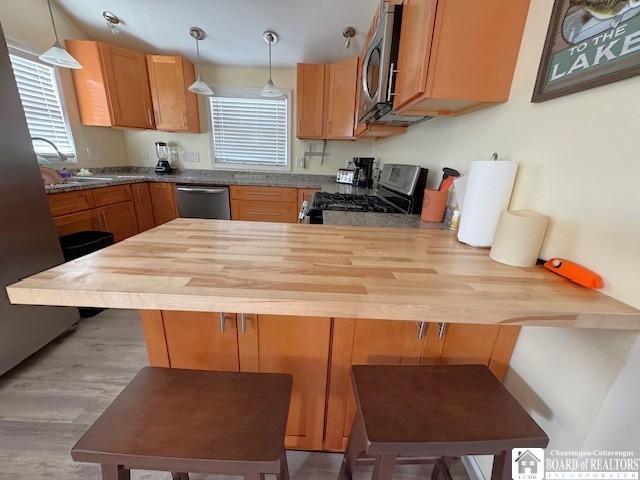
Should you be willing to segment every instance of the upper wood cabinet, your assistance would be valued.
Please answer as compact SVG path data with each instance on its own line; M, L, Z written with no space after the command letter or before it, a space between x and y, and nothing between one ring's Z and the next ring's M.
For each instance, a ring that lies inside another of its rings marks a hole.
M69 52L82 64L83 68L72 72L81 119L84 125L148 129L154 127L151 97L145 55L135 51L118 47L101 42L80 40L67 40L66 45Z
M409 115L457 115L493 104L507 101L529 6L530 0L487 0L480 2L456 2L440 0L404 0L394 104L394 112Z
M326 137L329 139L346 139L353 138L354 134L354 127L357 97L356 97L357 87L356 89L358 70L358 57L354 57L328 66L328 94L326 124Z
M197 97L192 93L187 89L195 80L194 67L192 63L180 56L152 55L146 56L156 130L200 132L200 127Z
M323 64L297 64L297 81L296 104L297 126L296 134L298 138L305 139L322 139L325 135L325 98L326 82L325 78L326 74L327 66Z

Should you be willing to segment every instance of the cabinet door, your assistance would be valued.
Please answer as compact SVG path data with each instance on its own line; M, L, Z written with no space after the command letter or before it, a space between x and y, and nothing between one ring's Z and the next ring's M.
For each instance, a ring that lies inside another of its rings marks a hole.
M418 365L425 342L424 331L420 332L419 323L413 322L360 319L334 319L330 371L330 381L328 391L326 429L324 448L328 450L343 451L346 447L356 409L350 377L351 366L359 364L394 365Z
M165 223L178 217L177 207L176 203L174 185L170 183L151 182L149 186L153 209L156 225L160 225Z
M434 364L480 364L488 366L499 379L503 380L521 327L466 324L432 324L427 333L426 344L422 354L421 364L425 365Z
M93 231L100 230L100 226L96 211L91 210L54 217L57 232L59 236L62 236L83 231Z
M265 315L245 315L244 320L239 318L238 342L240 355L240 370L247 372L265 372L288 373L293 375L293 388L285 441L286 447L309 450L320 450L322 445L329 351L331 319L319 317L304 317Z
M98 207L129 201L132 199L131 189L130 185L118 185L99 188L93 190L93 197L95 206Z
M267 222L292 223L297 223L298 213L298 208L297 203L287 202L269 202L249 200L232 200L232 219L237 220Z
M146 59L148 68L151 93L156 129L172 131L186 131L199 132L199 120L197 110L197 100L194 94L187 90L188 86L194 81L194 65L179 56L153 55L147 55Z
M180 368L206 370L239 371L237 330L235 314L223 314L225 322L221 322L221 314L216 312L199 312L163 311L162 316L164 327L168 357L172 368Z
M296 104L297 128L296 134L297 138L320 139L324 137L325 119L325 94L326 84L325 76L326 66L323 64L297 64L297 81Z
M91 190L81 190L83 191L61 192L63 193L48 194L47 197L51 213L54 216L64 215L89 209L94 207L94 202Z
M148 183L137 183L131 185L131 186L139 231L142 232L154 227L155 225L155 221L151 196Z
M135 51L100 43L100 48L112 114L113 126L119 127L142 128L154 128L154 124L151 105L151 99L145 55Z
M425 92L427 79L436 12L437 0L405 0L403 7L401 34L398 56L398 69L395 87L394 110L401 108L413 99Z
M326 136L330 139L349 139L354 137L354 127L356 103L356 90L358 67L358 58L354 57L329 66L328 96Z
M116 242L123 240L138 233L138 227L133 203L129 201L96 209L101 227L103 231L111 232L114 236Z

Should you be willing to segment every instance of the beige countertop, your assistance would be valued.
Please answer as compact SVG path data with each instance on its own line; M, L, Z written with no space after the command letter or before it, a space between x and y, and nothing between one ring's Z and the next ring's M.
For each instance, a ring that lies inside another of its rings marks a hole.
M269 223L189 219L177 219L110 247L27 278L7 288L10 300L17 304L56 305L171 310L361 318L441 322L627 329L640 329L640 311L595 291L580 287L540 267L518 268L497 263L488 258L488 250L471 248L456 241L455 232L444 230Z

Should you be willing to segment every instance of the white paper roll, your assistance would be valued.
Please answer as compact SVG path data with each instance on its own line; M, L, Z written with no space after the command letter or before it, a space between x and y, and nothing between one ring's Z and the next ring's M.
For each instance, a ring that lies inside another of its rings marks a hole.
M518 211L505 211L501 214L490 253L490 257L497 262L520 267L529 267L535 265L543 242L549 221L549 217L533 211L520 210Z
M460 227L458 231L458 241L477 247L488 247L492 245L497 225L501 212L508 208L517 170L517 163L513 161L472 161L467 181L460 221Z

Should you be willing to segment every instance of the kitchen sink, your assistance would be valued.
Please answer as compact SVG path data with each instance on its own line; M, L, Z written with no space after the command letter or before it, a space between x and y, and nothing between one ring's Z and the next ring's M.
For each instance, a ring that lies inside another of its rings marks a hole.
M106 182L111 181L114 179L111 177L98 177L88 176L84 177L78 176L74 176L69 179L71 180L66 183L73 183L96 182Z

